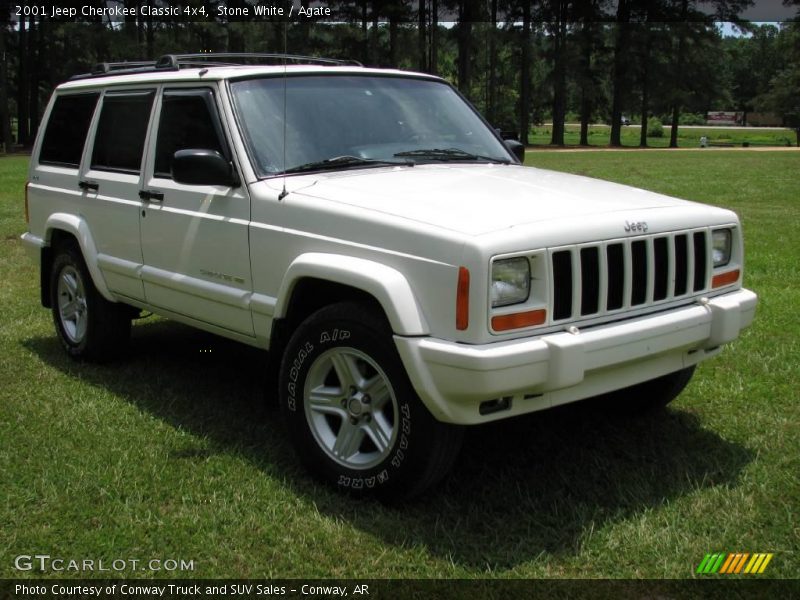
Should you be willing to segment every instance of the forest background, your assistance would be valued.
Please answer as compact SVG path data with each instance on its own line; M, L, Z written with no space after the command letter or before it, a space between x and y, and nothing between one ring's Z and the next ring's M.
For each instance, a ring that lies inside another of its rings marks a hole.
M534 141L533 127L547 122L546 143L564 145L567 122L577 124L577 143L588 146L591 124L607 123L607 143L614 148L632 140L645 147L653 137L669 137L668 146L677 146L680 125L704 125L708 111L738 111L744 124L763 123L798 129L800 120L800 0L785 0L784 11L795 19L764 24L747 21L742 16L759 12L754 0L451 0L333 1L310 4L328 8L331 16L321 19L255 16L253 3L245 0L169 2L154 0L99 0L82 6L128 9L129 17L52 16L53 6L22 2L0 9L0 138L5 149L30 149L48 98L54 86L76 74L89 72L100 62L153 60L166 53L225 52L279 52L359 60L363 65L416 70L440 75L455 85L493 125L527 143L543 141L541 130ZM176 8L176 17L152 17L153 8ZM625 123L643 124L636 137L622 135ZM239 16L219 16L222 8Z

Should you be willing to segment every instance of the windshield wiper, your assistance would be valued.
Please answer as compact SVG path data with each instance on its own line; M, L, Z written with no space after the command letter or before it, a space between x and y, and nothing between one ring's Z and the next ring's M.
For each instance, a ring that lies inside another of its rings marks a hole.
M371 159L347 155L343 155L319 161L315 161L286 169L283 173L287 174L335 169L343 167L366 166L382 166L391 165L414 166L414 162L410 161L399 161L391 160Z
M395 157L404 157L443 161L485 161L503 164L510 164L511 160L471 153L457 148L434 148L432 149L422 149L399 152L394 154Z

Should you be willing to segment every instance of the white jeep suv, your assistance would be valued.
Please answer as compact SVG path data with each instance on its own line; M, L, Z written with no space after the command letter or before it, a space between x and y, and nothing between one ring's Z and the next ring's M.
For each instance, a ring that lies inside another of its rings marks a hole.
M757 296L742 287L744 253L739 220L732 212L607 182L521 166L522 145L504 141L451 85L434 76L301 57L265 55L167 55L155 63L108 65L58 86L51 98L33 152L25 198L29 229L22 237L41 270L41 302L52 310L58 336L71 356L104 359L124 345L132 318L143 309L270 351L288 431L302 461L319 477L343 489L394 498L416 495L446 474L457 454L464 426L511 417L603 394L635 410L664 406L682 391L698 362L715 354L753 320Z

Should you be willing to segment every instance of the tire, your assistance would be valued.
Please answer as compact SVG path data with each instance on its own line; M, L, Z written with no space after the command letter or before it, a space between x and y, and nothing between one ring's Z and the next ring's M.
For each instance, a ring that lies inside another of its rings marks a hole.
M94 285L77 244L69 243L57 247L50 274L50 287L52 314L57 334L68 354L74 358L102 361L115 357L125 347L130 335L132 310L127 305L110 302L101 296Z
M279 377L281 408L290 437L300 459L317 478L342 490L358 495L373 495L387 501L405 500L417 495L436 483L450 470L461 446L464 428L436 421L417 396L408 378L391 337L391 330L383 317L358 304L342 303L320 309L301 324L290 338L283 356Z
M602 401L616 413L627 415L641 415L662 410L684 390L690 381L695 370L695 365L685 369L601 396Z

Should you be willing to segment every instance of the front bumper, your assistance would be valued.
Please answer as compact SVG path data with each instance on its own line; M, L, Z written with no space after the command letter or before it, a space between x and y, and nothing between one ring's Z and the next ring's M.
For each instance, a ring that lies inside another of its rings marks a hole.
M757 302L757 295L745 288L688 306L573 333L565 332L484 345L472 346L432 338L395 336L396 345L414 388L434 416L441 421L462 424L476 424L544 409L630 386L691 366L716 353L720 346L737 338L740 331L752 322ZM509 407L491 414L480 415L480 404L492 400L500 400Z

